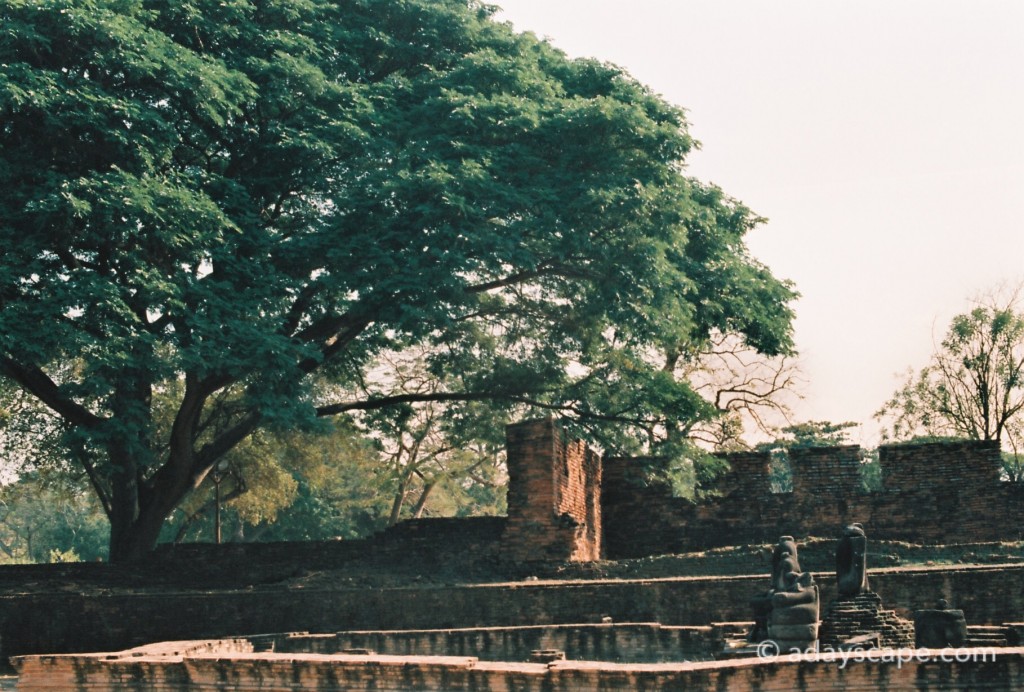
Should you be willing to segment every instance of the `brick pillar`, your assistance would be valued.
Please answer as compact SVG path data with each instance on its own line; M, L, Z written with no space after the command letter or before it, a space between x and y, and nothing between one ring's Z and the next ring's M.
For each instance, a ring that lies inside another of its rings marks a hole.
M550 418L511 425L506 428L507 463L509 476L508 497L508 520L502 540L502 555L510 561L523 563L543 561L586 561L599 559L601 555L601 511L600 504L601 460L599 455L579 440L567 442L562 427Z
M769 475L770 452L730 452L715 454L729 463L730 467L729 471L716 480L714 487L724 496L734 496L738 498L746 498L754 502L759 502L771 495Z
M843 497L857 494L860 490L860 466L862 454L859 445L844 445L846 446L793 448L789 450L789 456L793 478L794 499L813 498L823 495Z

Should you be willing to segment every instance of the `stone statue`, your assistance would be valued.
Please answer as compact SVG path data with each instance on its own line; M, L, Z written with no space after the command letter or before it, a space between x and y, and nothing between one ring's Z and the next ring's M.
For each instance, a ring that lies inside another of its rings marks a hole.
M771 588L751 601L755 617L755 625L749 636L750 641L774 640L782 653L794 649L803 650L812 646L817 638L819 600L817 586L809 572L802 572L799 565L796 543L792 536L781 536L773 552L772 565Z
M866 644L871 647L900 648L912 645L914 637L914 627L912 623L899 617L894 610L883 609L880 595L871 592L868 586L866 567L866 536L862 525L855 523L843 528L836 551L837 598L830 603L823 613L819 636L821 646L834 649L861 648Z
M931 648L962 647L966 645L967 639L967 626L963 610L949 608L948 604L944 599L940 599L934 609L926 609L915 611L914 616L915 646Z
M861 593L869 591L868 587L866 565L866 537L862 524L855 523L845 527L839 542L836 554L837 585L840 598L856 596Z
M749 640L755 642L763 641L769 638L768 631L768 620L772 607L772 595L778 591L785 591L785 581L783 573L783 556L791 556L796 560L797 548L793 536L782 536L773 550L772 557L772 565L769 590L751 599L751 605L754 611L755 624L749 635Z
M781 536L773 551L772 560L772 577L771 588L776 591L785 591L787 582L786 575L791 572L799 572L797 544L792 536Z

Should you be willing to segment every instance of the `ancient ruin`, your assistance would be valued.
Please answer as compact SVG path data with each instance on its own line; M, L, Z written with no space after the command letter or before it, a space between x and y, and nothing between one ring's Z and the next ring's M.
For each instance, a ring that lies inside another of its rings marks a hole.
M673 496L670 487L644 481L636 461L626 458L605 458L601 496L605 558L619 559L698 550L729 545L770 543L782 533L799 537L834 533L839 527L861 522L875 539L890 539L926 544L972 543L1022 539L1022 527L1003 518L1017 515L1024 506L1024 484L1004 482L998 442L958 441L935 443L887 445L878 449L883 485L876 493L863 490L861 479L862 451L858 445L788 450L794 485L791 492L772 493L769 478L770 452L746 452L721 455L730 463L730 471L715 483L712 497L697 503ZM643 525L642 533L631 529Z
M100 690L190 690L258 689L279 691L346 690L471 692L479 690L531 692L579 692L585 690L839 690L939 690L1020 689L1024 684L1024 648L1007 648L958 661L909 656L897 665L895 656L870 656L862 652L839 652L817 655L788 655L766 661L755 658L642 665L602 661L554 660L546 663L493 661L466 655L389 655L367 652L324 654L296 653L274 650L270 645L290 635L163 643L117 653L27 657L20 661L19 690L83 689Z
M934 609L922 609L914 612L915 646L920 647L940 648L947 647L962 647L966 645L968 640L968 629L963 610L950 608L945 599L940 599Z
M771 588L763 594L752 599L755 622L748 639L753 642L771 640L782 652L800 652L814 649L818 636L819 592L811 574L800 570L797 546L793 536L782 536L773 551Z
M508 427L509 516L412 520L365 540L316 543L163 546L145 565L88 565L0 567L0 648L3 657L17 656L24 690L48 680L89 681L98 689L213 689L227 679L243 686L257 680L276 689L339 689L346 685L391 689L561 689L714 687L780 689L917 685L917 690L1024 687L1024 649L1013 648L1024 636L1024 563L943 565L871 571L869 590L867 539L971 544L1020 538L1018 529L1004 515L1018 516L1024 496L1019 486L998 481L998 448L988 443L953 443L882 448L883 489L875 494L860 491L857 448L793 450L793 492L769 492L766 454L728 455L732 470L718 482L717 495L696 504L673 496L667 488L635 475L641 465L624 459L605 459L581 442L570 440L556 422L548 418ZM998 648L999 661L902 662L863 658L864 651L842 651L842 661L806 655L770 659L748 644L747 657L727 660L727 643L752 631L750 594L756 593L757 641L769 638L791 648L831 650L914 645L914 612L925 641ZM609 560L663 554L730 543L763 545L786 533L748 572L604 577ZM807 537L847 526L834 551L836 572L807 569ZM362 583L358 565L393 575L388 583ZM935 593L957 602L958 610L934 606ZM244 635L259 632L292 632L260 637Z
M897 648L914 646L914 624L900 617L892 610L883 610L881 597L868 589L866 560L867 546L865 531L860 524L854 523L844 529L836 551L836 578L838 597L831 602L823 613L820 633L821 645L833 649L872 648Z

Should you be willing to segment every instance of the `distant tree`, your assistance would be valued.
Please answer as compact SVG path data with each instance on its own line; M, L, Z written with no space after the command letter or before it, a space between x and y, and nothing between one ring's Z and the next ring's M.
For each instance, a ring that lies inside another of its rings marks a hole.
M430 429L433 421L428 418L422 421L429 427L419 428L419 434L408 432L402 436L415 441L401 452L399 447L393 447L388 455L389 485L393 491L387 523L393 525L404 519L438 516L499 515L505 512L505 488L507 481L503 452L499 446L480 441L466 442L457 446L449 446L446 440L437 446L429 439L439 434L430 435Z
M225 456L226 463L219 476L225 541L291 540L321 540L359 537L384 527L387 509L387 485L381 477L379 450L358 431L339 421L317 435L256 433ZM216 495L213 474L209 474L201 486L186 498L168 520L162 541L213 540Z
M1003 473L1010 482L1024 482L1024 455L1016 450L1009 452L1002 452Z
M102 511L85 483L73 482L70 474L36 473L25 473L21 478L0 488L0 561L18 563L39 563L105 559L107 555L106 539L109 529Z
M259 433L228 455L228 466L220 477L221 486L223 533L225 541L323 540L364 537L402 519L420 516L460 516L504 513L505 472L502 454L493 446L473 440L461 443L458 450L448 450L442 435L440 448L432 447L439 432L423 419L431 440L418 442L423 455L410 449L416 447L415 428L400 427L395 443L391 437L374 439L347 425L335 424L330 432L317 435L283 435L272 438ZM184 501L168 522L163 540L213 540L215 495L211 476L205 483Z
M1020 305L1020 287L1011 291L994 292L980 299L970 311L954 317L944 338L937 346L929 364L915 375L911 374L905 383L876 414L876 418L889 424L883 433L887 439L903 440L923 436L961 438L998 441L1009 451L1003 464L1010 478L1019 478L1019 454L1024 435L1024 315Z
M877 492L883 490L883 482L879 451L877 447L866 451L862 459L860 468L861 474L861 489L866 492Z
M791 351L792 289L747 254L743 238L759 219L718 189L686 177L683 160L693 146L683 113L613 66L568 58L543 41L491 20L493 8L473 0L328 0L316 2L225 0L1 0L0 16L0 373L54 412L66 456L85 472L110 522L110 559L141 558L155 545L167 519L229 453L258 431L316 430L316 419L424 401L500 401L578 419L610 449L651 445L647 431L716 415L712 405L649 358L653 350L701 349L713 332L741 334L749 347L768 355ZM454 375L443 390L367 398L359 393L377 354L422 345L434 347L429 372ZM170 416L157 415L156 404L171 401Z
M450 496L460 488L478 486L496 488L503 484L496 481L503 468L505 406L492 406L488 401L431 401L430 395L450 389L451 383L443 372L431 374L428 363L430 350L409 349L401 353L383 353L374 369L375 377L362 393L365 398L408 396L420 400L355 415L354 419L366 436L377 442L381 460L381 483L393 493L387 524L392 525L407 517L418 518L430 513L427 503L438 504L439 495ZM495 513L494 496L481 507L478 503L485 496L478 493L466 508L471 513ZM444 513L450 514L458 510L450 506Z
M781 430L781 434L772 445L790 448L825 447L839 446L849 444L849 430L858 426L857 422L834 423L830 421L808 421L785 427Z

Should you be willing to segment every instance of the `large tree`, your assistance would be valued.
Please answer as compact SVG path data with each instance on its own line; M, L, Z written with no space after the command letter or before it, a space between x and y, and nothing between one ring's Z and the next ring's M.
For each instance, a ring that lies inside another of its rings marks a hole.
M885 433L899 440L918 436L951 436L981 440L994 440L1006 444L1015 458L1024 432L1024 312L1020 307L1020 288L1013 291L996 291L979 299L971 310L955 316L927 366L912 375L875 416L889 424Z
M166 517L230 450L259 429L315 427L316 418L418 401L497 400L538 406L602 424L609 444L628 444L631 430L713 415L713 408L658 361L657 352L696 353L713 333L736 333L753 349L773 355L791 349L791 288L746 254L743 236L759 220L716 188L687 178L682 161L693 145L682 113L617 68L590 60L570 60L546 43L493 20L491 7L469 0L2 0L0 15L0 372L59 416L66 452L87 474L111 522L111 560L139 557L153 547ZM375 355L412 346L433 349L428 367L448 384L423 394L363 395Z

